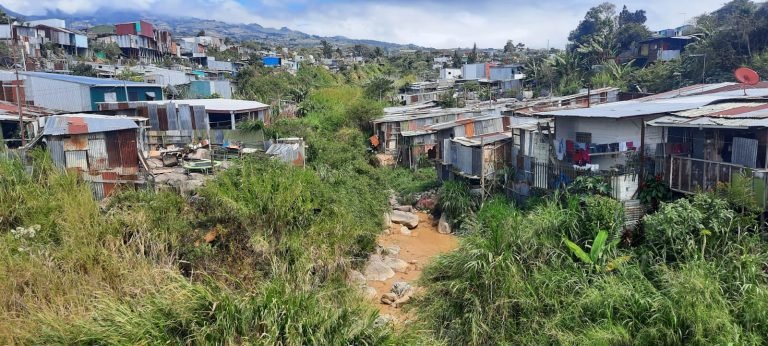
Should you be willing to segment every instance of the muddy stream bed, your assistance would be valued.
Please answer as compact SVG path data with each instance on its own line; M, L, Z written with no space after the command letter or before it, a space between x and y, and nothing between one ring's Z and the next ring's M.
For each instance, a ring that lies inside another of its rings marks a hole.
M373 280L367 280L367 285L375 289L377 294L370 298L380 311L381 315L390 315L397 321L401 322L408 319L404 309L381 303L381 296L390 291L394 283L403 281L413 286L417 286L425 266L437 255L448 252L458 247L458 240L456 236L448 234L439 234L437 228L437 221L432 219L428 214L421 212L416 212L420 220L417 227L410 230L410 234L401 234L401 225L392 223L389 234L381 234L378 239L378 245L385 249L399 246L399 253L393 256L409 264L403 271L396 271L394 276L383 281ZM415 295L418 295L418 290L415 290Z

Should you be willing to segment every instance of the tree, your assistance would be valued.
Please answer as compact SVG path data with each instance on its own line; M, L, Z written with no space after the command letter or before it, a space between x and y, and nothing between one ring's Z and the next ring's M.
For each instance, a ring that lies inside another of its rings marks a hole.
M205 36L206 36L206 32L205 31L201 29L197 34L196 36L198 37Z
M474 63L475 63L479 60L478 59L477 47L476 42L473 46L473 48L468 57L468 61L467 62L471 64Z
M507 41L503 49L504 53L511 53L515 51L515 46L512 40L507 40Z
M357 100L348 107L346 111L346 116L351 125L361 129L365 132L370 133L372 132L371 121L372 121L380 117L384 114L382 106L380 102L372 102L368 99L357 99Z
M457 50L454 50L452 60L452 67L456 68L460 68L462 65L462 59L458 52L458 48Z
M337 47L336 49L336 53L339 58L343 57L343 53L340 47Z
M379 58L377 57L381 57L385 54L384 53L382 49L382 48L377 46L373 49L373 53L374 57Z
M646 15L644 10L637 10L633 12L630 12L625 5L622 9L618 16L618 26L621 27L630 24L643 24L647 21Z
M596 36L606 36L614 32L616 28L615 18L615 5L606 2L590 9L586 14L584 18L578 25L569 35L568 39L572 44L572 50L581 45L587 44Z
M13 22L14 18L8 15L6 12L1 9L0 10L0 24L9 24Z
M381 100L395 90L394 84L392 80L386 78L380 77L376 77L365 85L364 89L364 93L367 98L373 100Z
M96 72L91 65L86 64L82 63L78 63L71 68L71 71L72 75L82 76L93 77L97 77L97 73Z
M321 40L322 52L324 58L328 58L328 59L332 58L333 52L332 46L325 40Z

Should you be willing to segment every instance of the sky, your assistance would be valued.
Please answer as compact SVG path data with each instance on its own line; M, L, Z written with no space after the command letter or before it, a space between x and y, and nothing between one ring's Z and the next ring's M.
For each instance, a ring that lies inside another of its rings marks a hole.
M67 13L92 14L111 9L124 10L160 11L167 14L218 20L233 23L257 23L263 26L278 28L284 27L321 36L344 36L357 39L370 39L405 44L411 43L426 47L443 48L470 47L475 43L480 47L502 48L507 40L523 43L531 48L564 47L569 33L584 16L588 9L599 4L601 0L474 0L313 0L130 0L126 1L106 0L0 0L1 4L13 11L26 15L43 15L48 10L59 10ZM619 11L624 4L631 10L646 9L648 19L647 24L652 31L680 26L698 15L715 10L724 4L725 0L703 0L691 1L669 0L627 0L615 3Z

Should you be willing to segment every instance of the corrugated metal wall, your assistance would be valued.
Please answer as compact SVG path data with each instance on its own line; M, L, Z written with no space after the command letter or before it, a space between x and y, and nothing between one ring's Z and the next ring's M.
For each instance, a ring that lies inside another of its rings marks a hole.
M45 78L31 76L27 76L26 83L27 95L28 101L33 101L34 105L54 109L73 112L91 111L91 103L90 88L84 85Z
M192 123L192 110L190 106L181 104L178 107L178 123L177 128L184 130L193 130Z
M108 155L104 133L88 134L88 145L87 152L88 150L89 169L101 171L109 168Z
M168 130L186 129L185 127L181 126L180 127L179 121L177 115L176 108L173 102L171 102L166 105L166 113L168 121Z
M46 143L48 151L50 154L53 162L57 167L62 168L66 168L66 162L63 145L63 141L60 138L54 137L49 139L48 139Z

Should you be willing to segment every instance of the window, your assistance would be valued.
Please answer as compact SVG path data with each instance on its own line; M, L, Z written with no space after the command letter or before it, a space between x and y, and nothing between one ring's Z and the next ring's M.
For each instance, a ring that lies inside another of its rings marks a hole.
M104 101L107 102L116 102L117 100L116 92L107 92L105 93L104 94Z
M576 132L576 135L575 142L580 143L585 143L587 144L592 143L592 135L591 133L581 132Z

